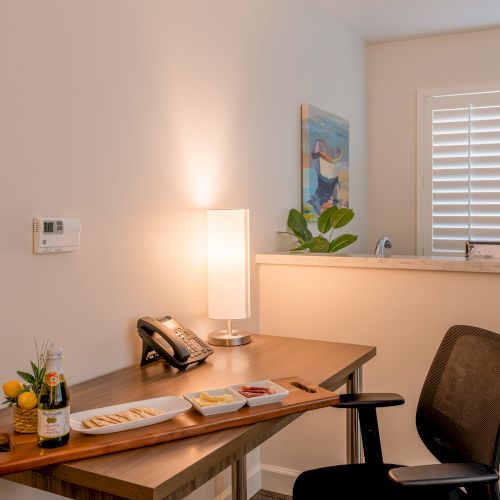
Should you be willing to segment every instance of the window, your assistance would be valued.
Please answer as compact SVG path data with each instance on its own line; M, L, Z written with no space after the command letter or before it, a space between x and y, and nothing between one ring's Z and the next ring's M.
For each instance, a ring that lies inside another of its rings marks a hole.
M419 103L420 117L418 127L419 140L418 157L418 204L418 242L419 254L443 256L464 256L466 240L483 241L500 241L500 85L494 89L471 92L462 91L446 92L423 91L419 93Z

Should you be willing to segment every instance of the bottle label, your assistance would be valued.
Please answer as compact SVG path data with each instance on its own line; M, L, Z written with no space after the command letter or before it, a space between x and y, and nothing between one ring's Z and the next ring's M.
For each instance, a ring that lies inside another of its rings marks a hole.
M38 409L38 436L46 438L55 438L63 436L70 432L70 408L68 405L67 407L53 410L47 409Z
M51 372L50 372L46 375L46 379L49 386L56 386L59 384L60 380L59 374L57 372L53 371Z

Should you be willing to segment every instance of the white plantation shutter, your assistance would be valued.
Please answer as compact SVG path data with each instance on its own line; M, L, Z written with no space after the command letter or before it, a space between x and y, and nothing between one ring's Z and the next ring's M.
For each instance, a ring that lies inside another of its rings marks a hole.
M423 251L424 255L461 256L465 255L465 244L466 240L483 241L500 241L500 91L424 97L424 114L423 199L422 203L423 217Z

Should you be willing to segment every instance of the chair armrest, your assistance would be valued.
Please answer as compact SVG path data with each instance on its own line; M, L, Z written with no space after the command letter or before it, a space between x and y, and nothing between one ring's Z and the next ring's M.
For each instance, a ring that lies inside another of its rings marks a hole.
M339 396L339 403L331 406L337 408L356 409L359 415L359 419L365 459L366 464L383 464L383 459L377 417L377 407L384 407L404 404L404 399L399 394L391 393L348 393Z
M487 483L496 481L499 477L497 471L488 465L476 463L443 463L441 464L423 465L419 466L399 467L390 470L388 474L391 480L403 486L453 486L457 487L475 483Z
M394 406L404 404L404 399L401 395L394 393L360 393L356 394L352 393L342 394L339 397L339 403L332 406L339 408L381 407Z

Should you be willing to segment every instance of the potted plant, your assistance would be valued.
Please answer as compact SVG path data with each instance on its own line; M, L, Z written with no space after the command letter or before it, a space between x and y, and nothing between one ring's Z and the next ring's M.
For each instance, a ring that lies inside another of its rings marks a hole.
M13 408L14 430L20 433L37 433L37 411L38 397L43 381L45 374L47 358L46 353L48 345L44 342L40 351L35 341L36 355L36 362L30 361L31 369L31 373L23 371L17 371L18 376L23 380L14 379L7 381L1 385L5 396L5 401L1 404L7 404Z
M338 208L334 206L328 208L321 213L317 221L317 228L320 235L314 236L308 227L306 219L302 213L295 209L290 210L287 221L287 227L291 230L280 233L291 235L296 238L297 242L296 246L290 251L299 251L315 253L333 253L353 243L358 239L358 235L348 234L348 233L333 237L334 230L348 224L354 218L354 210L347 208Z

